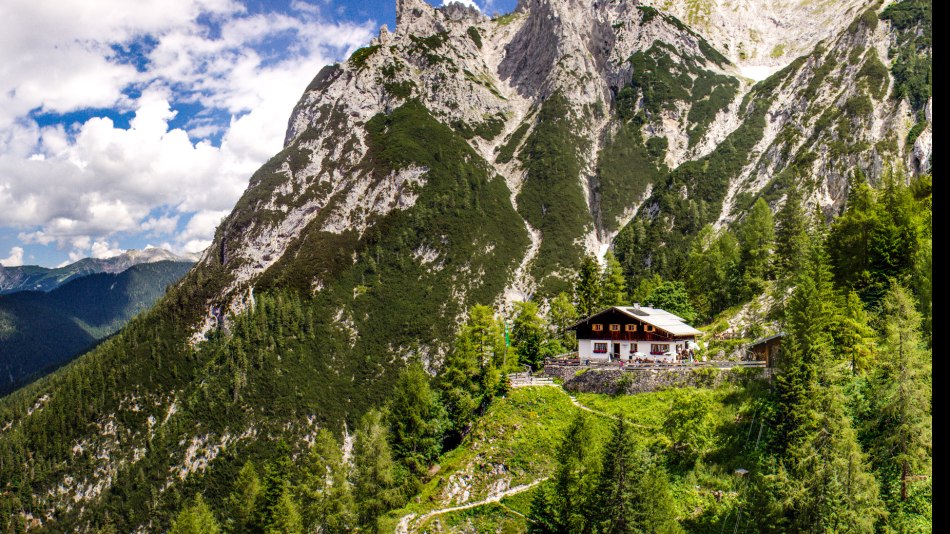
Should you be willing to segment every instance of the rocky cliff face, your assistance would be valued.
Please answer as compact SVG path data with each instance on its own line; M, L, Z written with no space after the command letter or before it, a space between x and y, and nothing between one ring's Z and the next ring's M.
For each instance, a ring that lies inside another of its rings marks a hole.
M653 188L664 181L675 188L680 201L697 203L704 222L728 223L759 194L766 194L776 207L789 180L814 183L809 199L830 214L842 206L848 173L857 168L874 179L893 163L917 173L930 166L930 126L910 147L903 143L916 120L906 101L894 100L887 68L894 30L874 15L880 7L869 0L826 4L783 2L765 9L734 2L653 3L657 8L628 2L525 0L513 14L492 20L456 5L437 10L421 0L399 0L396 32L383 28L378 38L343 64L324 68L307 90L290 119L286 149L257 174L205 260L225 263L233 277L223 297L233 311L240 310L250 287L294 248L304 231L363 234L375 218L413 206L429 170L419 163L394 170L381 179L368 166L367 123L413 101L465 139L478 161L503 178L531 245L522 252L518 268L509 275L508 298L561 287L558 281L583 253L601 253L636 214L677 219ZM690 176L687 163L725 159L715 154L733 146L742 150L712 176ZM742 71L756 64L782 71L755 86ZM319 271L309 281L313 291L327 284Z
M66 525L97 525L96 509L122 510L126 530L160 530L181 499L178 488L223 487L238 469L236 458L266 457L276 439L301 447L319 424L336 427L385 400L395 373L409 358L420 358L434 373L464 311L475 302L495 305L561 291L585 254L622 248L628 275L672 272L691 239L705 224L730 225L761 195L777 210L790 184L801 186L810 202L832 216L845 202L848 176L858 170L874 182L889 169L917 174L931 168L932 133L928 70L923 92L891 74L908 53L929 55L929 44L919 45L920 26L879 19L881 4L867 0L840 3L776 2L773 21L741 3L721 1L674 18L661 3L579 0L524 0L515 12L493 20L457 5L436 9L421 0L398 0L397 25L338 65L326 67L312 81L289 120L285 148L258 171L196 268L149 314L92 354L0 407L0 475L19 481L37 516ZM31 446L43 470L24 472L12 459ZM775 74L757 83L742 73L762 60ZM58 432L55 446L26 445L47 442L51 427Z

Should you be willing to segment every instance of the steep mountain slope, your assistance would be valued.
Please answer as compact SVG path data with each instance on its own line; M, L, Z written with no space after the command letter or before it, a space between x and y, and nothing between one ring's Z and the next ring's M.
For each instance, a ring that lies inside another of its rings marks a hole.
M97 273L73 279L49 292L26 291L0 296L0 395L5 394L27 379L37 377L81 353L100 340L116 332L135 315L149 308L165 291L168 286L178 281L194 265L189 262L160 261L130 267L118 274L108 273Z
M243 460L270 458L279 440L299 452L319 425L339 430L365 410L384 401L404 360L418 356L435 372L463 311L475 302L496 304L561 291L586 253L600 253L613 244L631 275L676 272L690 240L705 224L729 224L760 194L777 207L792 180L805 187L809 202L834 213L845 199L847 173L854 167L876 180L890 164L914 173L930 168L930 97L912 99L891 74L905 53L929 57L929 44L917 45L915 20L879 21L877 3L858 1L848 24L832 25L824 42L755 86L711 43L681 21L654 8L626 2L527 0L512 14L492 20L456 4L437 10L419 0L399 0L396 32L383 29L371 45L317 74L290 118L285 148L258 171L196 268L150 311L89 355L0 402L0 507L51 527L87 529L110 522L121 530L160 531L183 500L199 489L219 503Z
M180 256L164 249L151 248L143 250L129 250L115 257L103 259L93 258L86 258L65 266L56 268L47 268L36 266L6 267L0 266L0 295L23 291L50 291L74 279L94 273L120 273L135 265L162 261L181 262L192 262L199 258L190 256Z

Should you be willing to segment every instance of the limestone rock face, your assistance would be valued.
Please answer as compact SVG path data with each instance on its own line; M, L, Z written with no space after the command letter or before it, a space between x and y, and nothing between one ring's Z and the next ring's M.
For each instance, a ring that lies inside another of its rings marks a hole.
M868 72L886 72L894 36L888 24L863 24L861 16L875 4L869 0L828 3L720 1L691 3L657 0L641 3L595 0L523 0L514 13L492 20L457 3L438 9L421 0L398 0L396 31L382 28L378 37L344 63L326 67L314 78L289 120L285 150L271 162L267 180L253 179L246 196L225 223L205 261L225 262L233 278L221 299L239 311L248 291L317 217L332 219L334 228L366 229L373 217L412 205L398 177L378 184L366 168L366 125L374 116L387 114L410 101L420 102L433 117L464 135L468 143L506 184L532 243L512 278L506 299L532 293L543 278L556 277L571 261L540 270L553 229L527 214L525 180L531 182L528 145L540 127L539 110L555 96L565 102L564 118L571 121L571 147L577 160L574 179L586 210L571 232L579 250L599 254L608 248L619 231L638 215L650 219L665 216L656 183L690 162L706 161L736 144L736 136L755 137L743 146L746 151L702 205L708 221L723 225L735 220L750 197L767 193L776 209L782 200L774 179L794 171L795 179L819 184L808 191L808 201L830 214L840 209L846 197L848 173L858 167L873 181L896 161L910 173L927 172L932 156L932 127L928 103L925 129L909 147L903 141L916 120L907 103L892 99L892 79L885 73L869 81ZM645 152L649 140L654 156L643 156L656 176L624 193L627 177L610 175L605 170L612 149ZM694 177L673 187L684 200L696 197L705 177ZM749 69L761 68L774 75L756 86ZM374 199L370 208L353 210L362 195ZM413 172L412 184L426 184L424 168Z

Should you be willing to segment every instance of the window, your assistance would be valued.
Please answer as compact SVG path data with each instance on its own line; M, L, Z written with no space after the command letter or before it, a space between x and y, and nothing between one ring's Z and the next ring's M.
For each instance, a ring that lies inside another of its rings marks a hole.
M609 330L612 332L619 332L620 330L620 325L618 324L613 324L609 325Z
M632 343L630 346L630 354L633 354L637 352L637 345L636 343Z
M628 332L636 332L637 330L637 325L635 324L629 324L625 325L625 331Z
M651 354L665 354L669 349L669 344L651 344Z
M655 327L652 325L644 325L644 331L647 332L653 332L655 331Z
M592 331L597 332L603 331L603 325L601 324L593 324L592 327Z
M594 348L593 352L596 353L607 353L608 349L608 344L606 343L594 343Z

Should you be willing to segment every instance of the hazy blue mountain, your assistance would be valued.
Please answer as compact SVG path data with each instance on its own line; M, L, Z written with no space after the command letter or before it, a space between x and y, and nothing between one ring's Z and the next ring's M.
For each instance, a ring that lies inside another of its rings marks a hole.
M102 259L96 258L85 258L63 267L49 268L32 265L16 267L0 267L0 295L23 291L50 291L74 279L96 273L120 273L135 265L162 261L183 262L192 262L198 259L197 255L178 255L164 249L150 248L143 250L129 250L115 257Z
M135 265L119 273L97 273L73 278L50 292L24 291L0 296L0 394L4 394L23 382L40 376L87 350L96 343L117 331L136 314L151 307L165 292L167 287L182 277L192 266L191 262L160 261Z

